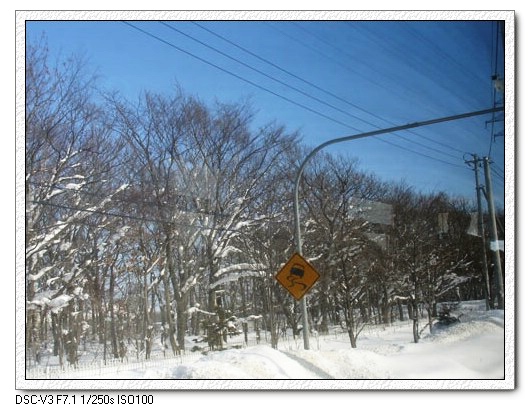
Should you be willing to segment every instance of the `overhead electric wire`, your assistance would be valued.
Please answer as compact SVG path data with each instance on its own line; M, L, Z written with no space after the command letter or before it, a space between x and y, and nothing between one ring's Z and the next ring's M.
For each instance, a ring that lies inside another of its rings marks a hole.
M221 39L239 49L267 64L316 89L354 108L363 112L388 124L395 126L396 124L389 121L378 115L371 112L315 84L285 69L270 61L251 51L207 28L196 22L192 23L211 34ZM456 151L461 155L462 151L457 149L452 146L440 142L421 135L414 131L408 130L409 133L413 134L444 147ZM456 157L436 149L419 143L415 141L411 141L402 136L399 136L409 142L421 145L427 148L452 157L456 159ZM377 126L358 117L353 117L377 128Z
M498 178L504 182L504 176L494 169L490 167L491 172L498 177Z
M504 171L498 166L493 162L490 167L490 168L492 171L497 173L497 175L503 179L504 179Z
M370 77L366 76L359 72L352 69L351 66L344 64L340 61L333 58L327 55L318 49L310 45L305 43L299 39L285 32L277 27L277 25L269 23L264 21L264 24L280 33L286 37L296 42L318 54L322 56L327 59L334 61L338 65L350 72L363 78L374 85L385 90L385 88L380 84L376 82L372 79Z
M140 217L119 212L114 212L91 209L87 209L78 207L61 204L52 203L47 201L31 200L32 203L47 206L87 213L120 218L125 219L130 219L145 222L172 224L176 226L180 226L202 230L230 232L241 233L241 230L232 229L232 228L217 227L217 228L202 226L170 220L155 218ZM67 221L63 222L58 222L57 225L66 224L84 224L84 221ZM265 221L261 219L255 222L261 221Z
M405 26L406 30L425 44L429 46L429 48L433 48L437 51L437 55L445 59L459 69L464 75L469 76L470 80L472 78L478 82L487 82L487 79L479 77L476 73L469 70L460 62L445 50L438 46L436 43L429 39L415 28L411 27L413 26L409 24Z
M365 121L362 119L352 114L326 102L312 95L272 76L238 59L233 57L226 53L215 48L172 26L164 22L158 22L178 33L224 56L272 80L305 96L331 108L351 117L361 121ZM355 129L360 132L362 130Z
M149 222L155 222L159 223L164 222L171 222L157 219L149 218L139 217L132 215L124 214L116 212L111 212L94 209L88 209L72 206L62 204L52 203L47 201L37 200L30 200L30 202L35 204L54 207L73 211L84 212L92 214L97 214L107 216L119 217L124 218L142 221Z
M251 85L297 106L331 121L349 128L353 128L351 126L317 111L311 108L279 94L243 77L209 61L190 52L179 47L174 44L167 41L162 38L136 26L126 21L121 21L125 24L152 38L165 44L179 51L204 63L220 70L234 77Z
M418 59L417 64L410 64L410 58L405 58L397 51L393 48L389 46L387 41L378 39L376 40L372 40L380 43L382 47L386 49L388 53L393 53L397 59L401 59L407 67L408 66L415 71L417 66L421 66L423 70L426 65L423 61L419 60ZM456 151L460 154L464 153L464 150L455 148L447 144L443 144L439 142L434 140L429 140L432 142L438 143L449 149ZM470 82L466 81L455 82L451 77L443 77L454 82L459 88L464 88ZM431 62L430 66L434 66L435 70L443 74L444 73L439 66ZM377 34L367 28L366 30L372 38L378 38ZM325 42L326 41L319 36L313 33L311 33L313 36L321 41ZM434 71L435 76L430 76L438 79L440 77L439 73ZM350 22L349 21L349 26L355 28L357 31L357 26ZM335 45L326 42L330 46L340 51ZM349 55L352 59L355 57L345 51L344 54ZM467 96L475 94L472 91L464 95ZM418 58L414 52L411 56L411 58ZM446 60L451 56L444 52L447 55ZM473 75L477 78L479 77L476 74ZM438 46L437 49L443 51ZM467 73L469 70L463 70ZM423 71L419 73L424 75ZM425 39L424 41L430 41ZM309 31L303 29L307 32ZM431 42L433 45L435 44ZM418 134L411 131L413 133ZM418 136L422 137L421 135Z
M285 36L309 49L351 72L364 78L368 81L387 91L389 90L380 84L375 82L369 77L362 75L362 73L355 71L349 66L345 65L340 61L330 57L312 46L307 44L299 39L292 36L279 29L273 25L269 24L270 27L273 28ZM429 138L413 130L407 130L406 132L410 133L446 148L456 152L460 155L465 152L461 149L458 149L452 146ZM351 106L385 122L390 125L398 125L383 118L339 97L335 96L335 97ZM318 39L331 47L336 49L341 52L343 52L338 49L332 44L311 33L314 36ZM379 72L380 75L385 76L384 73ZM377 70L371 66L371 70Z
M405 67L417 73L418 78L422 76L429 78L439 78L439 74L435 71L440 71L438 65L431 63L430 66L424 61L419 59L417 51L406 56L405 51L410 51L410 46L405 50L390 46L390 42L394 38L381 38L381 36L368 27L362 28L350 21L348 27L352 30L359 32L385 52L379 54L382 56L392 55L394 58L392 63L400 62ZM347 56L353 61L357 63L363 63L363 60L339 48L335 45L318 35L306 29L299 27L307 33L318 39L326 44L330 47ZM406 87L402 86L401 97L406 94L412 100L417 100L417 95L423 96L426 94L418 92L422 88L412 87ZM383 77L389 78L392 84L399 84L403 83L402 78L394 74L395 70L386 71L376 71ZM370 70L374 70L376 65L364 63ZM425 73L428 71L432 72L430 76ZM434 112L429 106L430 112ZM421 66L421 71L417 69Z
M360 72L353 70L350 65L345 65L340 61L327 55L318 49L285 32L277 27L277 26L270 23L265 23L270 27L277 31L288 38L296 42L327 59L332 61L336 64L358 76L362 77L369 82L386 91L388 91L388 89L375 81L371 78L364 75ZM455 151L461 154L465 151L459 150L449 145L441 143L418 134L414 131L408 129L407 132L417 135L430 141ZM397 125L391 122L365 110L357 106L353 105L354 107L363 111L392 125ZM371 70L378 71L375 67L370 67ZM330 44L331 47L335 48L335 46ZM380 72L383 77L385 75ZM412 143L418 144L416 141Z
M160 37L134 25L126 21L121 22L148 36L200 61L224 72L240 80L278 97L299 107L309 111L322 117L356 131L361 131L352 126L313 109L275 92L224 68L177 46L174 44ZM427 158L436 161L459 168L466 168L459 164L456 164L416 151L412 149L403 147L393 142L375 137L377 139L401 149Z
M389 141L380 139L376 137L376 139L393 146L406 151L449 165L457 167L461 167L461 165L448 162L414 150ZM419 145L431 150L439 152L445 155L452 156L447 153L425 145L418 142L412 141L403 136L397 136L413 144ZM344 123L328 116L324 117L356 131L360 131L360 130L350 125ZM232 73L227 70L220 68L223 72L227 72L253 85L257 85L255 83L245 79L238 75ZM374 124L372 124L358 117L354 117L379 129L381 129ZM272 92L274 95L278 96L292 103L293 101L277 94L277 93ZM294 103L302 108L307 109L307 107L296 102ZM271 92L271 91L261 86L258 88ZM208 62L208 64L212 65L217 68L219 68L217 65ZM146 33L158 39L157 36L152 35L146 31ZM161 40L165 43L170 43L165 40ZM311 113L316 111L310 109ZM243 63L241 64L248 66L247 64ZM198 58L202 61L205 59ZM190 53L186 52L186 53L191 55ZM188 37L192 36L186 35ZM174 46L178 49L180 48ZM226 54L221 52L220 52L222 54ZM320 115L324 114L318 113ZM208 46L206 47L213 48ZM230 57L228 58L235 59ZM284 83L284 85L288 85Z
M492 123L491 134L489 145L488 157L491 157L492 145L495 140L495 137L499 135L495 133L496 123L500 121L499 118L499 114L495 112L492 112L492 118L490 122ZM497 22L497 36L495 42L495 75L494 79L498 77L499 39L499 22ZM497 103L497 98L496 89L497 88L493 87L493 109L505 102ZM462 70L462 66L448 54L444 52L445 55L451 59L448 61L452 61ZM385 42L381 42L384 47L387 47L388 52L394 52L394 50L389 48ZM469 75L472 75L477 78L476 74L469 72ZM407 60L403 59L406 64L410 64ZM437 49L442 50L433 43L432 43ZM468 70L464 70L464 74L468 74ZM423 36L424 41L430 41L424 38ZM395 53L399 58L400 54ZM480 81L481 85L483 82L481 79ZM493 50L492 52L492 60L493 58ZM493 44L493 38L492 41Z
M330 104L325 101L276 78L238 59L233 57L226 53L215 48L172 26L171 26L164 22L159 22L174 31L230 59L276 82L305 96L331 108L341 113L351 117L375 128L382 128L370 122ZM397 137L403 139L408 142L414 144L419 145L425 148L453 158L460 158L416 141L412 141L401 135L397 135ZM354 107L384 121L389 122L384 119L365 110L357 106ZM360 132L362 131L354 127L349 127Z
M446 72L442 70L438 60L439 56L436 56L437 60L433 61L429 56L428 51L424 50L421 57L417 50L409 45L405 48L397 40L398 36L383 37L372 26L368 27L363 27L362 30L365 34L377 47L383 51L383 55L389 55L393 56L393 63L399 63L411 70L419 80L423 77L431 79L433 78L437 79L437 85L440 85L439 92L443 92L448 86L447 82L450 81L456 82L453 77L448 76ZM475 93L464 93L461 92L457 94L459 100L467 100L472 107L476 102L481 103L479 99L475 98ZM453 87L451 95L456 94L458 89L459 90L465 86L458 83L459 87ZM396 83L401 83L401 78L395 75L393 77ZM357 31L357 26L350 24L350 27L354 27ZM412 88L416 90L421 90L421 88ZM393 73L398 70L392 70L391 73ZM425 95L417 92L415 94ZM470 82L465 82L466 86ZM409 51L413 48L414 52ZM392 76L386 75L390 78Z
M132 204L142 206L174 206L182 212L188 212L196 214L201 214L222 217L227 217L229 215L216 212L198 209L188 210L191 208L183 209L178 207L186 204L185 203L173 202L175 203L140 200L137 200L129 198L121 198L113 196L110 200L110 203L119 203ZM50 188L59 189L63 191L68 191L77 193L82 195L86 195L90 197L103 198L103 199L108 198L112 194L108 194L86 191L86 190L70 187L62 187L51 184L46 184L34 182L29 182L30 185L42 188ZM175 200L186 199L186 195L181 194L176 196ZM59 195L65 192L61 192L56 194Z
M481 100L476 97L476 93L471 91L463 92L462 90L470 85L471 81L461 80L461 75L448 75L447 67L443 64L442 59L449 60L440 53L432 53L434 43L427 48L423 49L421 55L417 50L416 44L410 44L413 39L409 39L405 44L397 40L404 38L400 36L383 37L371 26L363 29L382 50L387 54L394 56L394 61L401 63L406 67L417 73L417 77L421 78L422 76L429 79L436 79L436 83L439 87L440 93L451 88L451 95L458 96L458 100L464 100L469 102L469 106L473 106L475 103L482 104ZM408 27L405 25L400 25L400 27Z

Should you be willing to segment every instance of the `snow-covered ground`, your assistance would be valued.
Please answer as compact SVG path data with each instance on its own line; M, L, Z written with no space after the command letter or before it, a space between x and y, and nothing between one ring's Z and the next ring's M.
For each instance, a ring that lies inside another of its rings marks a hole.
M163 389L168 388L199 389L262 388L266 387L286 389L321 388L347 389L352 388L369 389L378 388L446 388L453 389L491 387L498 381L504 381L506 372L513 373L512 363L505 361L504 310L485 310L483 301L462 302L452 314L460 317L460 322L450 326L437 328L430 334L425 320L421 323L422 335L419 343L413 343L411 321L395 322L391 325L365 327L358 339L357 348L351 348L346 334L337 329L326 335L311 334L310 349L305 351L301 338L283 337L277 349L272 349L263 336L260 344L250 344L245 348L242 334L231 340L229 349L147 362L142 364L126 363L111 367L56 374L51 385L68 387L79 386L109 386L108 378L114 380L112 386L118 389L125 388Z
M192 361L174 365L169 363L163 367L120 372L118 377L130 379L351 379L503 379L505 374L504 341L504 311L496 310L485 312L480 301L463 305L459 311L461 323L436 330L431 334L425 329L420 343L413 343L411 322L395 323L390 326L377 326L365 328L359 337L357 349L350 348L346 333L340 333L324 336L313 335L310 339L310 350L304 350L301 340L283 341L277 350L264 343L246 348L213 352L197 357Z

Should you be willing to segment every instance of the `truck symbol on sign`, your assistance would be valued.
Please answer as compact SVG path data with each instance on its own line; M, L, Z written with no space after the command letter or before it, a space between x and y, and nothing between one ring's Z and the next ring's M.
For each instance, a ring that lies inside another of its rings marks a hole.
M290 274L286 278L288 282L290 282L289 288L290 287L295 287L293 286L298 285L302 286L302 290L305 290L308 286L304 283L298 282L303 279L304 273L304 268L302 265L298 264L295 263L291 268L290 270Z

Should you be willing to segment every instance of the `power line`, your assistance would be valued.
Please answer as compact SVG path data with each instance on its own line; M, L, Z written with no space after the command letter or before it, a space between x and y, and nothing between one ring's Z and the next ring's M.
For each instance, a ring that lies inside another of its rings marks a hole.
M391 122L378 115L368 111L361 107L315 84L287 70L247 49L209 29L196 22L192 23L211 34L221 39L237 48L258 59L302 82L346 104L384 122L390 125L398 125ZM462 151L457 149L452 146L440 142L421 135L416 132L411 130L406 130L408 132L444 147L457 152L461 155ZM414 143L451 157L458 158L447 153L408 139L400 135L399 137L409 142ZM377 128L382 128L359 117L353 116L355 118Z
M31 200L30 202L35 204L69 210L88 213L93 214L99 214L99 215L116 217L130 219L147 222L154 222L159 223L164 222L168 223L171 221L166 221L141 217L114 212L110 212L92 209L88 209L77 207L61 204L52 203L47 201L37 200Z
M437 55L440 56L440 55L460 70L464 75L468 75L470 79L472 78L478 82L486 82L486 79L479 77L476 73L469 70L460 62L451 55L450 54L424 35L411 25L407 24L405 27L412 35L422 41L431 48L433 48L437 51Z
M308 44L278 28L276 24L272 24L268 22L262 22L267 25L267 26L280 33L284 36L298 43L319 55L329 60L331 60L336 64L356 75L362 77L367 81L380 88L385 89L382 85L376 82L371 78L367 76L363 75L363 73L354 70L348 65L342 63L342 62L327 55L318 49Z
M375 128L380 129L377 125L363 119L326 102L308 93L278 79L256 68L213 47L176 28L171 26L164 22L159 22L174 31L226 57L270 79L279 83L284 86L335 110L346 115L363 122ZM456 157L445 152L418 142L410 140L404 136L398 135L398 137L410 143L419 145L427 149L446 155L450 157L460 159ZM354 107L371 115L383 121L388 122L386 120L359 107L354 105ZM359 132L362 130L352 127L354 130Z
M355 58L349 54L338 48L333 44L327 41L321 37L307 29L296 23L291 23L298 27L305 32L336 50L340 53ZM322 55L326 58L331 59L331 58L318 50L311 46L306 44L300 40L286 33L273 25L269 24L269 26L273 28L289 38ZM405 62L405 63L413 68L416 68L410 64L410 62L404 59L392 49L389 49L385 42L383 43L384 47L390 52L395 54L399 58ZM340 62L336 60L333 60L338 64L344 68L351 71L355 73L350 67L344 65ZM460 153L463 153L463 151L450 146L445 144L443 144L445 147ZM412 131L407 131L415 134L423 138L427 138L416 133ZM345 22L349 24L353 27L353 23L350 22ZM437 143L437 141L428 139L432 142ZM375 67L370 67L371 70L375 70ZM371 80L367 78L368 82ZM379 73L384 76L385 74ZM381 84L375 84L379 86ZM357 59L354 61L358 61Z
M417 59L416 53L406 59L403 55L403 50L398 51L393 47L389 47L389 41L393 40L389 38L382 39L370 29L364 27L363 33L366 37L375 43L379 43L385 52L385 55L393 55L396 61L401 61L404 65L412 70L416 71L423 76L427 67L423 61L419 61L416 65L411 63L412 58ZM368 65L362 58L359 58L338 47L333 43L298 24L293 23L306 33L320 41L332 49L349 58L357 64L364 64L369 70L378 72L381 77L385 77L390 80L392 85L400 84L403 82L395 75L391 75L396 71L383 71L379 70L375 64ZM401 87L400 96L407 95L411 100L418 101L417 96L418 92L410 92L415 88L407 87ZM358 32L358 26L351 22L347 22L348 26ZM422 66L422 71L418 72L418 66ZM388 85L385 89L388 93ZM398 91L392 91L397 95ZM434 114L434 110L430 109ZM462 153L463 151L458 152Z
M491 168L497 170L500 174L504 174L504 170L503 170L497 165L493 162L491 164ZM504 179L504 176L503 177Z
M451 94L455 94L465 87L469 86L470 82L468 81L458 83L457 79L461 77L447 75L447 73L440 63L440 55L436 54L435 59L429 57L429 51L433 49L432 46L427 49L422 50L421 58L417 48L408 43L404 46L397 40L402 36L389 36L382 37L380 32L377 31L371 26L363 26L362 29L375 44L383 50L385 54L392 55L395 62L400 62L405 67L418 73L418 77L423 76L436 79L436 83L441 86L440 92L449 87L447 82L452 82L459 87L454 87ZM467 100L472 107L477 102L482 105L480 99L474 98L476 93L472 92L464 93L460 92L458 95L459 100ZM396 82L401 82L398 77L394 75ZM392 70L391 74L397 72L397 70ZM350 24L351 27L355 25ZM421 88L415 90L421 90Z
M404 64L414 70L416 70L419 65L424 69L429 69L429 65L427 65L425 61L421 60L420 61L415 52L409 58L405 58L404 59L402 49L397 51L395 47L389 47L387 39L381 40L379 35L367 28L365 30L374 42L381 44L382 48L386 50L387 53L392 53L396 58L396 60L400 60L404 62ZM316 34L301 27L299 27L309 34L323 42L329 46L348 56L353 60L357 62L362 62L362 59L357 59L352 55L345 52ZM433 140L419 134L413 131L408 131L414 134L440 145L450 150L463 154L464 150L456 148L450 145ZM440 78L439 72L446 73L440 69L438 60L439 56L437 54L437 59L435 62L431 62L430 66L434 66L436 68L429 70L433 73L430 77L435 77L437 82L440 82ZM462 88L470 83L468 81L464 82L463 80L458 84L453 77L444 76L442 79L453 81ZM450 58L454 61L451 56L438 47L431 41L424 39L424 42L429 42L448 57L445 59ZM348 22L348 26L357 30L357 25L351 22ZM391 78L388 74L379 71L380 75ZM418 63L414 64L411 64L411 58L416 59ZM412 31L406 24L405 27L410 32ZM420 74L427 76L423 70ZM474 93L469 93L465 96L474 95ZM416 37L418 37L415 32L411 33ZM375 67L370 66L371 69L375 69ZM409 88L404 90L408 92Z
M499 178L504 182L505 179L503 175L496 170L497 169L490 168L491 171Z
M192 197L188 195L179 194L175 196L176 201L172 203L141 200L137 200L129 198L120 198L114 196L110 198L110 203L124 203L129 205L133 204L143 206L175 206L175 208L182 212L188 212L196 214L213 215L220 217L228 217L228 215L212 211L196 208L190 209L193 208L187 205L194 201L189 201ZM96 198L108 199L111 195L105 194L83 190L71 187L61 187L50 184L45 184L34 182L27 182L31 185L43 188L53 188L60 189L64 191L70 191Z
M363 73L352 69L351 65L346 65L341 61L326 54L309 44L285 32L274 25L268 23L268 26L279 32L288 38L298 43L328 60L333 62L346 70L351 72L357 76L364 78L365 80L382 89L386 92L388 92L388 88L375 81L369 76L364 75ZM364 62L338 48L333 44L324 39L296 23L291 23L303 31L325 44L330 48L335 50L342 54L347 56L353 59L357 62L363 63ZM370 115L380 119L391 125L396 125L382 118L355 105L352 106L363 111ZM383 77L388 77L386 74L377 69L377 67L369 66L365 63L364 64L372 71L376 71ZM457 152L462 153L462 151L457 150ZM454 147L449 148L454 150ZM413 133L412 131L407 131ZM434 141L432 142L439 143ZM351 103L347 102L351 105Z
M328 56L312 46L305 43L299 39L294 37L273 25L269 23L268 25L285 36L309 49L349 71L363 78L377 86L383 88L386 92L388 89L375 82L369 77L364 76L363 74L354 70L349 66L345 65L340 61ZM410 133L434 143L461 154L465 152L464 151L447 144L434 140L419 134L415 131L411 130L406 130L406 132ZM338 98L344 102L372 116L381 120L390 125L398 125L366 110L339 97ZM301 27L300 28L326 44L344 54L340 49L325 40ZM370 67L371 70L378 71L381 76L385 76L385 74L379 71L374 67ZM408 141L416 144L420 144L417 142ZM434 150L433 148L429 147L429 149ZM445 156L450 154L444 153ZM452 156L454 158L461 158Z
M238 79L254 86L260 89L278 97L297 106L320 116L324 118L354 130L359 131L357 128L328 116L311 108L290 99L264 87L254 82L221 67L207 60L185 50L161 38L126 21L121 21L125 24L156 40L161 42L202 62L220 70ZM403 147L399 145L376 137L376 139L389 144L406 151L452 166L462 168L462 165L448 162L417 151L412 149Z
M123 213L89 209L61 204L57 204L45 201L31 200L32 203L47 206L69 210L88 213L125 219L129 219L144 222L167 224L171 224L176 226L180 226L202 230L210 230L232 232L240 233L242 231L236 229L219 227L221 228L214 228L202 226L198 226L193 224L188 224L171 220L156 218L151 218L141 217ZM82 221L70 221L57 224L71 223L74 224L83 223Z
M276 82L301 94L320 103L329 107L346 115L361 121L365 121L359 117L352 114L326 102L310 94L272 76L238 59L231 56L224 52L217 49L170 25L164 22L158 22L174 31L179 33L184 36L236 62ZM354 129L357 131L362 131L358 129Z
M281 95L258 84L241 76L219 66L207 60L181 48L161 38L126 21L121 22L152 38L165 44L179 51L204 63L220 70L227 74L232 76L251 85L299 107L331 121L349 128L353 128L347 124L326 115L309 107L299 103L293 100Z

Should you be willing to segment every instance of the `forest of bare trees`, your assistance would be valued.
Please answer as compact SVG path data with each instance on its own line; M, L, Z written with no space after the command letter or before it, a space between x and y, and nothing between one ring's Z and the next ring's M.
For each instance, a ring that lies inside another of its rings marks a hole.
M26 364L38 363L43 351L50 348L62 363L76 364L84 343L97 343L104 347L106 357L121 358L132 354L149 358L155 340L161 338L175 356L186 348L186 335L213 335L223 330L230 318L261 317L259 326L270 332L273 348L282 328L300 334L299 304L275 281L275 274L294 252L292 187L295 171L308 149L301 144L299 135L288 133L280 123L255 124L252 107L245 103L219 103L209 106L177 88L165 94L146 92L133 102L98 88L97 79L85 71L86 63L76 57L52 64L44 43L26 45L25 130L25 238ZM437 302L488 297L482 274L481 240L467 232L475 204L443 193L419 193L405 184L388 183L360 170L356 159L321 153L309 165L300 186L305 254L322 275L307 297L310 326L323 334L332 326L342 326L354 347L364 324L418 318L419 313L435 318ZM416 326L413 338L420 337Z

